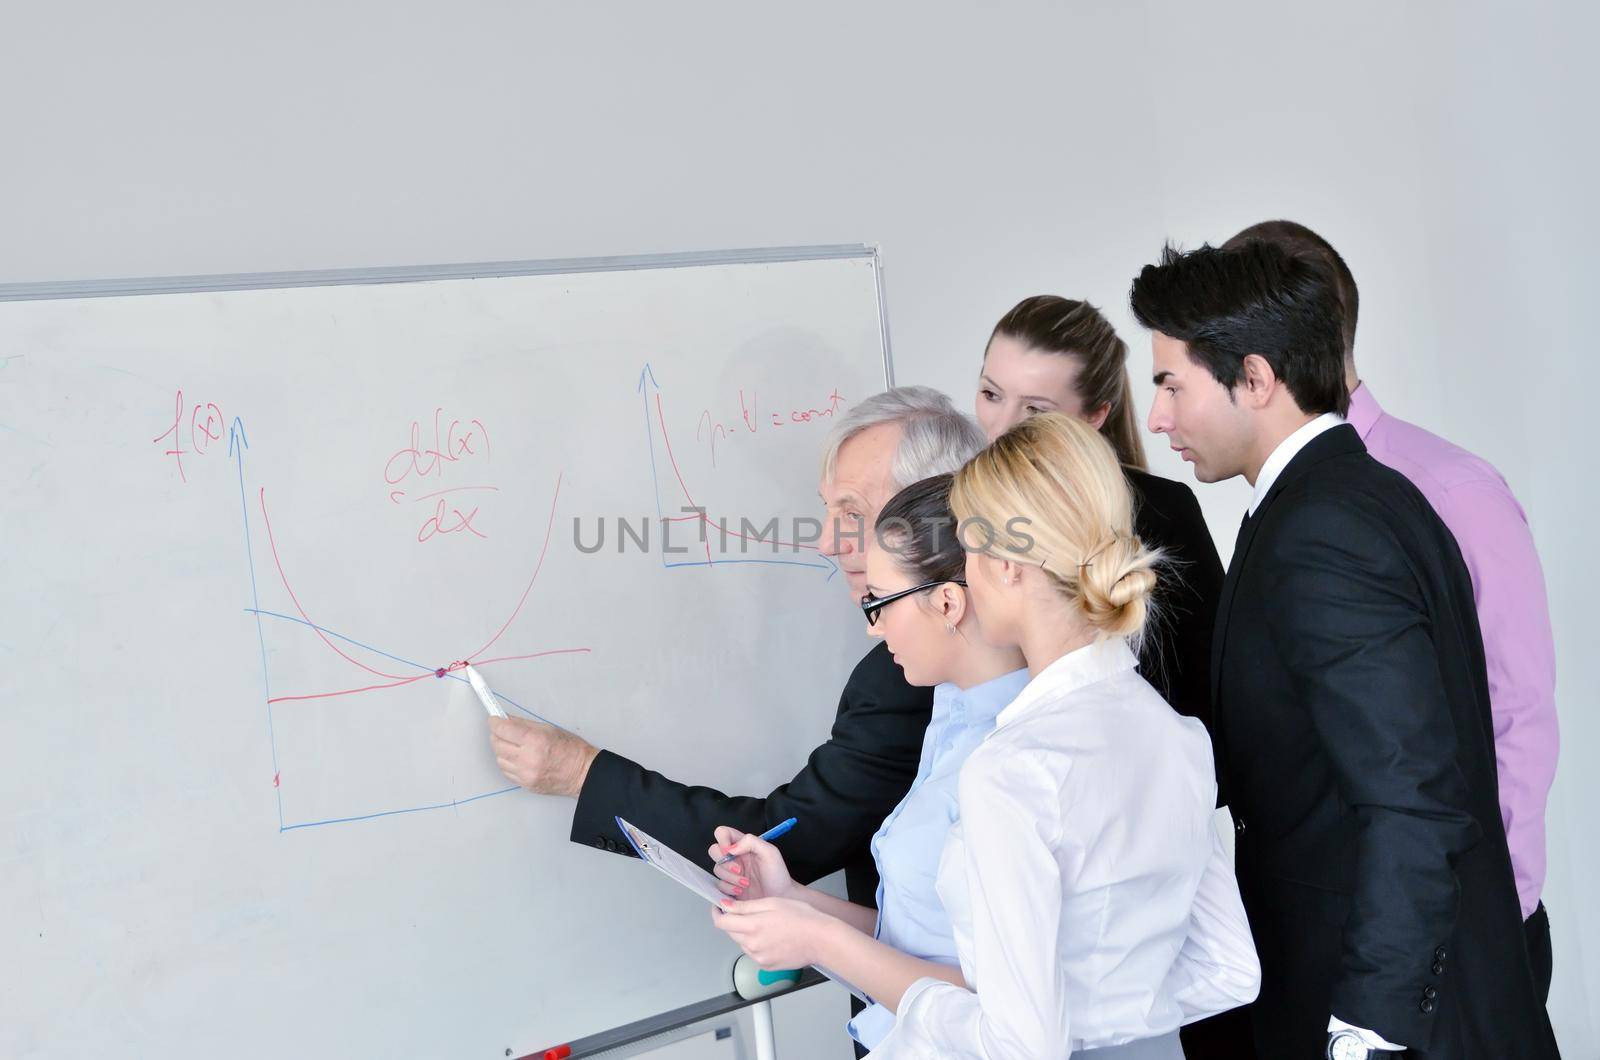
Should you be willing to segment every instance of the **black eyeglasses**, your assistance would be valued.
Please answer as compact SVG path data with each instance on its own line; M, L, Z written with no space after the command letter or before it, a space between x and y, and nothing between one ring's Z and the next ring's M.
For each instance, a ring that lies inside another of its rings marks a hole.
M961 579L942 579L924 583L880 598L868 591L861 601L860 606L869 626L875 625L881 610L889 604L908 596L947 584L953 584L966 588L966 582Z

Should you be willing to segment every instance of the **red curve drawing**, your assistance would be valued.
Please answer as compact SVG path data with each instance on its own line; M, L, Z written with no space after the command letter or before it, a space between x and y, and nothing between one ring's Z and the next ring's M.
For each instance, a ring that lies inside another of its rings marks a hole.
M562 654L589 653L591 648L555 649L525 654L483 659L477 659L501 638L521 612L539 575L550 544L563 476L559 474L547 524L546 534L534 571L510 615L495 634L483 645L464 658L451 662L447 667L414 675L398 675L376 669L349 655L325 635L300 602L289 581L278 550L265 498L265 487L260 488L258 498L275 565L283 585L300 616L326 646L349 663L373 675L390 679L385 683L329 692L271 697L269 703L322 699L404 686L429 677L436 677L462 668L469 664L484 665Z

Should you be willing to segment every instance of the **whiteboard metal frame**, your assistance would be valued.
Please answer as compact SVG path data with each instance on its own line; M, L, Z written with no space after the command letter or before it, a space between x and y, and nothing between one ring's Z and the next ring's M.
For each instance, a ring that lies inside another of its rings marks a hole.
M603 1057L607 1059L636 1056L685 1038L726 1026L733 1027L737 1046L742 1053L745 1045L736 1019L730 1022L728 1018L742 1009L776 1001L792 993L829 982L823 975L809 967L801 970L800 978L793 984L774 993L755 998L747 998L733 992L662 1013L566 1043L571 1050L571 1060ZM517 1060L537 1060L545 1054L542 1048Z
M641 270L731 264L756 264L819 260L878 258L877 249L862 243L633 255L428 265L158 277L75 280L0 285L0 301L51 299L320 286L398 283L438 280Z
M516 261L204 275L56 281L0 285L0 302L46 300L349 285L388 284L449 280L630 271L738 264L770 264L806 261L869 259L873 266L886 387L895 386L880 248L863 244L818 245Z

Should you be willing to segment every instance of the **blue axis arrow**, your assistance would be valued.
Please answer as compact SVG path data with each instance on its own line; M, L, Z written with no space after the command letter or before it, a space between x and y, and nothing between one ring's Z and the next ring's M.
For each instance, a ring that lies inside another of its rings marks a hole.
M244 485L244 451L250 447L241 418L236 415L230 427L228 454L236 462L244 533L252 592L252 608L257 629L263 679L264 697L267 701L267 716L274 775L275 780L280 775L270 694L270 682L261 617L258 585L254 571L253 550L249 527L250 520ZM280 834L284 831L283 803L281 786L275 784Z

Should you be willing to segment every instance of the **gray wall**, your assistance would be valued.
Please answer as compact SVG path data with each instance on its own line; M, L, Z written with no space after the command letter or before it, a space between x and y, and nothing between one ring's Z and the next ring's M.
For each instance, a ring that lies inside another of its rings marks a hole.
M1596 78L1589 53L1600 19L1586 3L1191 4L1170 0L934 5L897 2L790 5L289 0L274 4L57 2L8 9L0 45L5 164L0 166L0 282L444 262L856 241L882 245L898 377L968 395L987 328L1020 295L1048 290L1093 298L1127 328L1138 368L1148 353L1123 304L1129 278L1166 240L1215 241L1264 216L1289 216L1314 225L1344 250L1363 287L1359 363L1386 406L1486 455L1508 476L1530 514L1545 563L1559 640L1564 761L1551 804L1548 900L1555 928L1556 974L1551 1007L1567 1056L1600 1054L1600 912L1586 903L1600 874L1600 847L1581 807L1598 802L1595 628L1586 607L1599 588L1581 530L1596 523L1579 309L1595 297ZM1200 491L1226 553L1246 494L1239 484ZM1157 439L1156 469L1184 476Z

